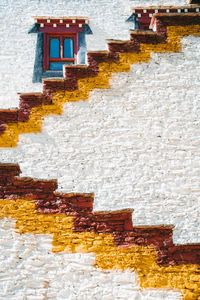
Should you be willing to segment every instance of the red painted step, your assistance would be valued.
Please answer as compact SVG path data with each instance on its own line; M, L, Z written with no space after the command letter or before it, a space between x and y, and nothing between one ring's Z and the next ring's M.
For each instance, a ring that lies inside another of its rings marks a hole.
M0 197L3 199L27 198L35 200L36 209L39 213L54 214L64 213L65 214L74 215L74 220L73 229L78 232L94 232L100 234L105 233L113 235L116 246L121 247L146 246L156 247L158 263L161 265L200 264L200 244L176 245L173 244L173 226L167 226L163 225L157 226L132 226L132 209L125 209L118 211L93 212L93 206L94 194L64 194L56 193L57 185L57 180L40 180L24 177L18 177L21 172L18 164L0 164Z
M167 36L167 26L183 26L200 24L200 13L190 13L178 14L174 13L172 14L154 14L152 20L152 27L155 22L157 31L156 33L148 31L131 31L131 36L129 41L108 40L108 45L109 51L91 51L87 53L88 57L88 66L72 66L66 65L64 72L65 79L43 79L43 94L38 93L20 94L20 100L19 109L9 110L0 110L0 134L4 133L6 129L6 124L21 122L28 122L32 108L41 105L52 104L52 94L57 91L73 91L78 89L78 79L83 78L88 78L97 76L99 71L98 64L105 62L110 63L119 61L119 54L122 53L140 52L140 43L145 43L147 44L152 43L154 44L166 42Z

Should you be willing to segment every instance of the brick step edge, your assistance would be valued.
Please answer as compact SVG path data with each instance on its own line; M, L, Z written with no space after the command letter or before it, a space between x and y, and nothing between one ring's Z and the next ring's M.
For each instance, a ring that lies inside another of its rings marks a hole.
M36 93L20 94L19 98L19 108L13 109L4 109L0 110L0 134L3 134L6 130L7 124L22 122L26 122L30 119L31 110L35 107L43 105L52 105L52 93L59 91L74 91L78 89L78 79L94 77L98 75L99 69L99 64L104 62L109 63L118 62L120 53L140 53L140 44L158 44L167 42L167 26L184 26L200 24L200 13L186 13L184 14L154 14L152 20L156 25L156 32L144 31L138 30L130 32L130 41L122 41L108 40L108 47L109 51L91 51L87 53L88 57L88 66L72 66L66 65L64 72L64 79L43 79L43 93Z
M200 264L200 244L176 245L173 244L173 226L169 225L149 226L133 226L132 221L132 217L133 209L124 209L117 211L112 211L94 212L93 209L94 194L74 194L76 193L63 194L55 192L58 186L56 180L42 180L25 177L19 177L21 171L18 164L0 164L0 199L10 199L15 200L20 198L24 199L34 200L36 209L39 213L48 214L65 214L74 216L73 226L73 230L77 232L93 232L99 234L112 234L117 247L122 247L124 248L136 246L153 246L156 250L158 263L161 265L199 264Z

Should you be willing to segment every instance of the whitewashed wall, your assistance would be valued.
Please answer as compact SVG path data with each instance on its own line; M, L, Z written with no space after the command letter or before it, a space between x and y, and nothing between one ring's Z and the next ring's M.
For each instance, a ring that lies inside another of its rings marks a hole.
M87 37L87 44L88 50L102 50L106 49L105 39L109 39L113 38L120 39L129 39L128 30L131 24L124 21L130 16L130 7L137 5L168 4L182 4L187 3L187 0L169 0L165 1L153 0L151 1L117 0L29 0L0 0L1 29L0 27L0 63L1 67L0 76L0 108L18 107L18 97L17 93L32 92L42 91L42 84L32 84L32 78L35 54L36 42L36 34L27 34L33 23L32 16L84 16L89 17L93 35Z
M200 237L198 232L199 224L198 212L199 208L199 157L200 153L199 144L200 129L199 122L200 84L199 80L200 70L200 39L192 36L183 39L183 53L161 54L153 54L151 62L133 65L130 73L120 73L115 75L111 84L111 89L105 90L93 90L89 100L65 104L62 116L48 116L43 123L43 131L39 134L25 134L20 136L20 142L16 148L0 149L0 162L19 162L23 176L30 176L40 178L57 178L59 183L59 190L67 192L95 192L95 210L116 209L131 207L135 209L133 216L133 224L172 224L176 225L175 234L175 241L179 243L198 242Z
M96 258L91 254L55 254L51 252L51 236L45 235L35 235L29 234L21 235L13 233L14 222L4 220L0 222L0 251L1 255L0 268L1 272L0 283L0 299L17 300L99 300L161 300L176 300L180 299L180 293L176 291L152 290L149 289L141 290L137 282L137 275L129 271L104 271L98 270L92 266Z
M16 162L20 164L22 175L40 178L58 178L59 190L67 192L95 192L95 210L119 209L130 207L134 208L133 221L134 225L175 224L174 239L176 243L199 242L199 197L200 193L199 178L200 171L199 158L200 151L199 146L200 128L199 124L200 52L200 39L191 36L183 39L183 52L175 54L154 54L150 63L134 65L130 73L122 73L114 75L110 90L93 90L89 101L65 104L63 116L50 116L44 120L42 134L21 135L18 147L11 149L0 149L0 162ZM162 299L171 300L180 299L180 294L172 291L141 291L136 281L137 275L129 272L113 272L103 273L93 267L94 255L85 255L51 254L51 237L42 235L34 236L30 234L20 235L14 233L14 223L3 220L0 224L0 253L2 260L1 264L0 299L24 300L51 299L129 299ZM129 25L123 21L130 15L129 8L134 5L171 4L184 4L186 1L131 1L125 0L35 1L1 1L2 18L1 53L0 107L14 107L18 105L17 92L32 92L41 90L41 84L31 84L34 60L36 36L26 34L33 23L31 16L36 15L60 16L65 15L81 15L90 17L93 35L87 37L88 50L98 50L107 48L104 39L109 38L127 39Z

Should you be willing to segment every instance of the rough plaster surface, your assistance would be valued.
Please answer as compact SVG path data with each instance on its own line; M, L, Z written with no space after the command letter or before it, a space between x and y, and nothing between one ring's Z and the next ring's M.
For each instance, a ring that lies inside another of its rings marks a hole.
M20 235L14 232L14 222L5 219L0 221L0 254L1 258L0 267L0 299L19 300L43 300L47 299L52 300L56 299L75 300L81 299L86 300L92 299L99 300L111 300L115 299L123 300L127 299L142 300L176 300L181 299L180 293L176 291L148 290L140 290L137 280L137 275L133 272L109 271L103 272L93 267L95 257L91 254L54 254L51 250L51 237L47 235L34 235L30 234Z
M183 39L183 52L176 54L154 54L150 63L134 65L130 73L122 73L114 75L110 90L94 90L88 102L66 103L63 116L52 116L45 119L42 134L21 135L18 147L13 149L0 149L0 162L18 162L22 171L22 175L40 178L58 178L59 190L67 192L95 192L94 209L99 210L112 210L130 207L134 208L133 219L134 225L166 224L175 224L174 239L175 243L199 242L199 196L200 192L199 181L200 168L199 161L199 110L200 60L200 38L189 37ZM130 272L103 272L94 268L94 256L90 254L53 254L51 250L51 237L46 235L21 235L14 233L14 223L3 219L0 223L0 299L18 300L57 299L118 299L157 300L162 299L171 300L180 299L180 293L173 291L145 290L141 291L137 283L137 274ZM0 88L0 107L13 107L18 106L17 92L34 92L43 90L41 84L32 84L32 77L36 40L36 35L27 33L33 23L31 15L47 15L51 16L76 15L89 16L94 34L87 37L88 50L99 50L106 49L105 38L127 39L129 25L123 21L130 15L129 7L134 6L165 4L182 5L187 1L142 1L120 0L111 1L95 0L10 1L2 0L0 6L2 17L0 44L1 71Z
M182 5L189 2L186 0L170 0L166 1L162 0L143 1L125 0L50 0L1 0L0 3L1 28L0 41L1 46L0 51L0 62L1 66L0 79L0 108L18 107L18 97L17 93L32 92L42 91L42 84L32 84L32 79L34 62L36 43L36 34L28 34L29 29L33 26L33 22L32 16L84 16L89 17L93 35L87 36L87 50L102 50L106 49L105 39L129 39L128 29L133 25L124 21L130 16L130 7L134 6L162 5Z
M116 74L112 80L111 89L105 90L94 90L89 100L75 103L66 103L63 116L52 116L45 119L42 134L35 134L21 135L19 144L17 148L0 150L0 162L19 162L23 175L40 178L57 178L59 183L59 190L67 192L95 192L94 210L112 210L130 207L134 208L133 221L134 225L171 224L175 225L174 240L178 243L199 242L199 237L199 157L200 153L199 146L199 97L200 39L191 36L183 39L183 52L175 54L154 54L150 63L133 65L130 73L124 73Z

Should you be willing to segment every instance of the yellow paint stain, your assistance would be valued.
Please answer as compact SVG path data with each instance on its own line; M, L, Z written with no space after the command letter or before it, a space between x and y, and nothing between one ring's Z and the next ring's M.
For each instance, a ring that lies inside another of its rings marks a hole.
M124 270L128 269L137 272L139 279L141 288L155 288L176 289L181 290L184 300L197 300L200 296L200 271L197 265L163 266L157 264L156 252L153 247L135 246L128 248L124 248L116 247L114 243L113 236L109 234L99 234L87 232L73 232L73 216L69 216L64 214L44 214L38 213L35 209L35 205L33 200L23 199L15 200L0 200L0 218L11 218L16 220L16 232L20 234L28 233L41 234L52 234L52 252L71 252L96 253L96 258L95 265L100 268L106 270Z
M45 116L52 114L62 114L63 110L63 103L84 100L88 100L91 91L96 88L102 89L109 88L109 81L113 73L118 72L130 72L130 64L146 63L150 60L152 52L177 52L181 51L181 37L192 34L196 36L200 36L200 25L191 25L189 26L169 26L167 29L168 38L166 43L162 43L157 45L145 44L141 44L141 51L138 53L124 53L120 54L120 60L115 63L101 63L99 66L99 73L97 77L81 79L78 82L79 89L73 92L64 92L62 91L53 93L53 105L45 105L32 109L29 121L27 122L20 122L16 124L8 124L5 133L0 136L0 147L16 147L18 143L18 138L20 134L27 133L37 133L42 131L42 121Z

